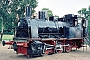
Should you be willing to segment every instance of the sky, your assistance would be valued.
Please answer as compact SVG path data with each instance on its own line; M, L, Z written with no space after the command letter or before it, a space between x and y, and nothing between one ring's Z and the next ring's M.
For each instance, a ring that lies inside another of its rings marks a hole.
M43 8L49 8L51 11L52 9L52 11L54 15L58 15L60 17L64 16L66 14L78 14L77 11L83 8L88 8L88 7L90 4L90 0L38 0L38 7L35 9L37 13L39 11Z

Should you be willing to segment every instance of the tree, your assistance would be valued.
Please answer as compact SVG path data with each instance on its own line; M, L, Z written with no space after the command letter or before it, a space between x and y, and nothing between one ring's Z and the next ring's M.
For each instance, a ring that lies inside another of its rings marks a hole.
M4 30L9 30L7 29L11 30L13 26L14 27L15 27L17 22L19 18L24 17L22 16L26 16L24 15L25 9L25 8L27 5L32 7L32 13L36 12L35 11L34 9L36 8L38 3L37 0L1 0L0 5L0 22L4 22L2 23L0 23L0 25L2 25L4 26L4 28L3 26ZM1 26L0 27L1 31L2 29L1 30L2 26ZM17 20L17 15L18 17L18 18Z
M87 11L87 8L83 8L77 12L80 14L81 17L82 15L86 18L88 18L88 12L90 11Z
M49 10L49 8L44 8L41 10L46 10L48 15L48 17L53 16L52 10Z
M78 12L80 15L81 17L82 13L82 10L79 10Z
M90 16L90 6L89 4L88 11L88 16Z
M3 29L4 27L3 28L5 21L4 23L5 20L8 21L6 20L7 18L8 11L6 10L8 10L7 3L5 0L1 0L0 5L0 18L2 19L0 19L2 23L1 24L1 29L2 27L1 31L2 31L1 33L3 33Z
M83 14L86 18L87 16L87 8L82 8L82 16Z
M59 18L59 16L57 15L54 16Z

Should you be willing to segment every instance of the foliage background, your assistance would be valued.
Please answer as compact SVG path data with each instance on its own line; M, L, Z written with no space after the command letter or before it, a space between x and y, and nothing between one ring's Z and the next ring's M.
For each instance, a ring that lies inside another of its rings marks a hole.
M5 34L13 34L13 32L12 28L16 27L18 19L26 15L24 15L25 12L25 8L27 5L32 7L32 13L36 12L35 11L34 9L38 6L38 4L37 0L0 0L0 32L1 32Z

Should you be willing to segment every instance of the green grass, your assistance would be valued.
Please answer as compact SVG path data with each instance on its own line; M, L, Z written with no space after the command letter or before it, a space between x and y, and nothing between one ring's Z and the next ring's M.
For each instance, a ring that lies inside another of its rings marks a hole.
M15 35L3 35L2 40L12 40L14 36Z

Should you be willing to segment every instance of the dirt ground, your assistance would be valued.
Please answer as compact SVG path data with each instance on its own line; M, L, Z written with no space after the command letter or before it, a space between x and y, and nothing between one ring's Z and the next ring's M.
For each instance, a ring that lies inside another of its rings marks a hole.
M90 60L90 47L87 48L87 52L85 48L85 50L83 53L83 48L81 48L76 51L75 50L75 49L69 53L61 53L50 55L46 55L42 57L30 58L29 58L26 56L22 54L17 54L13 51L15 50L10 49L6 49L9 47L7 46L2 46L0 43L0 60Z

